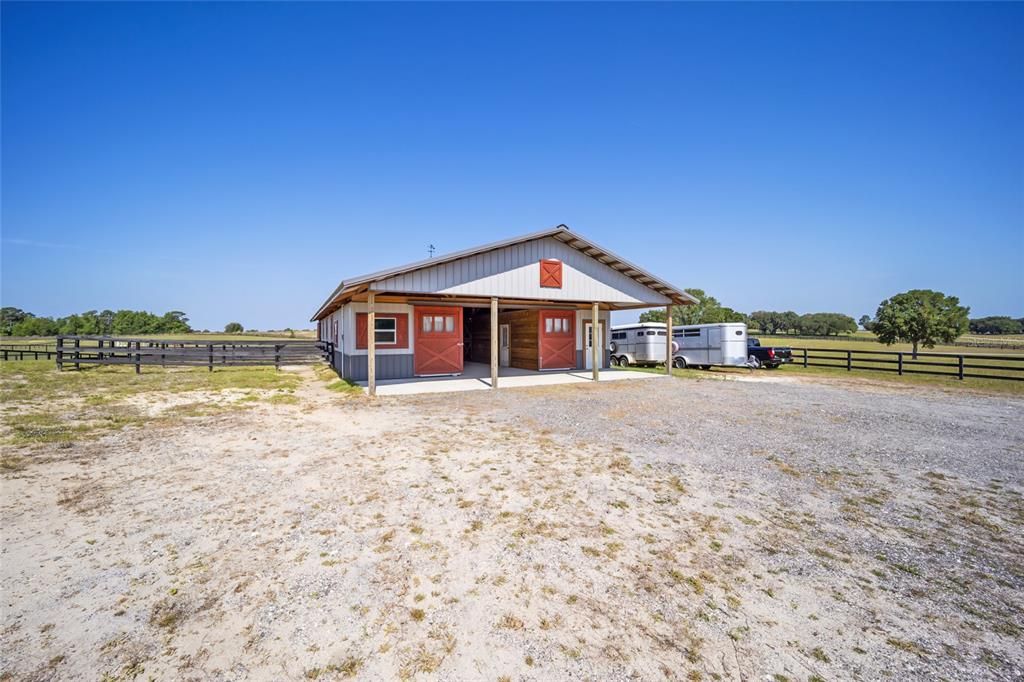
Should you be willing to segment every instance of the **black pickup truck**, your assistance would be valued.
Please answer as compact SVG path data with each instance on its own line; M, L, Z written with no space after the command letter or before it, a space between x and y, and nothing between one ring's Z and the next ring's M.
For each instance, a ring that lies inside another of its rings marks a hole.
M778 368L782 364L788 363L792 362L792 350L788 347L762 347L758 338L748 338L748 363L754 367L766 367L772 369Z

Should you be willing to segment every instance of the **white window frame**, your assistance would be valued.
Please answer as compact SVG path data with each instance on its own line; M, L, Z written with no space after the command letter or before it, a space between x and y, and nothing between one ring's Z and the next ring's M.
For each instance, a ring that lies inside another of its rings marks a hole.
M375 318L375 327L374 332L375 340L375 344L392 345L397 344L397 317L391 316L380 316ZM379 329L377 328L380 323L389 319L393 325L392 329ZM377 336L382 333L391 335L391 340L382 340Z

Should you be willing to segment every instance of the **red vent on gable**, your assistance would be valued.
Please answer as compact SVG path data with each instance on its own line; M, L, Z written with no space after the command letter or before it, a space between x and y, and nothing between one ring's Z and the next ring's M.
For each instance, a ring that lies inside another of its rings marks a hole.
M562 288L562 262L556 259L542 259L540 262L540 286L550 288Z

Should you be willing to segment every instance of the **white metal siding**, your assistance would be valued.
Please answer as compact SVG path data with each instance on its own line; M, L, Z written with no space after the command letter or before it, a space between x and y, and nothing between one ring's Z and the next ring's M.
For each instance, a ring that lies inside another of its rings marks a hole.
M668 298L556 239L549 237L510 246L382 280L374 284L375 291L455 294L472 296L575 301L594 301L629 304L646 303L653 306L669 304ZM540 260L549 258L563 261L563 286L559 288L540 287Z

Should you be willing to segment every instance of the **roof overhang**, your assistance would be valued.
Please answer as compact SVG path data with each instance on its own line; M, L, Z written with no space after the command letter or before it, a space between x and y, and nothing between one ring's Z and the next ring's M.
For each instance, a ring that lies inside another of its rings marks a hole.
M550 237L556 239L632 279L670 300L672 305L691 305L699 302L696 298L679 288L673 286L589 240L573 232L564 224L553 228L424 260L342 281L314 314L310 321L317 321L330 314L348 300L368 291L374 282L428 267L434 266L521 243ZM653 307L660 304L641 304L632 305L610 305L614 309L623 309Z

